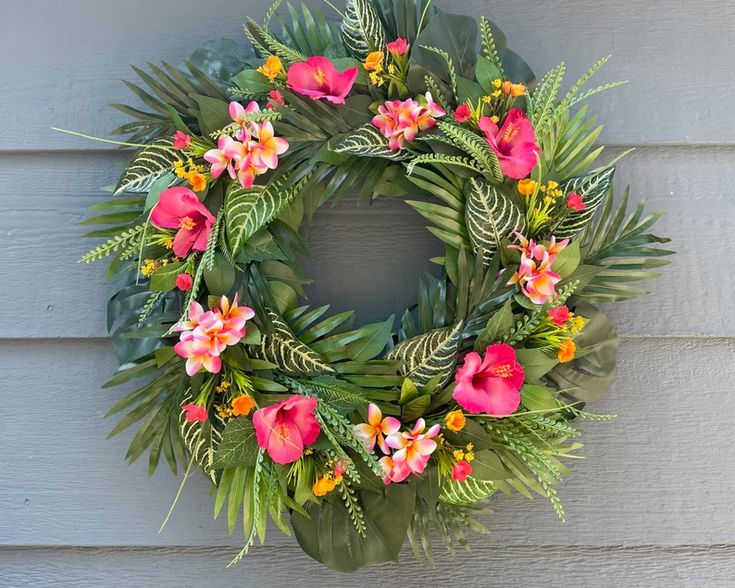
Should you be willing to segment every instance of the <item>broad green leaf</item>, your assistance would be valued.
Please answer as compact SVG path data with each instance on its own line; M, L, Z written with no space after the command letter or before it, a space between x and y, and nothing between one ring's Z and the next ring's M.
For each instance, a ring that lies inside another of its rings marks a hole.
M291 520L295 535L301 547L310 556L334 571L351 572L363 567L396 560L405 539L407 530L414 513L416 498L414 484L392 484L379 491L360 491L358 495L366 526L364 538L357 532L350 518L349 512L340 498L333 493L322 500L321 505L308 504L306 508L310 519L296 512L292 513Z
M254 466L259 448L255 436L255 430L250 419L246 417L238 417L228 422L223 430L221 440L214 454L212 468L221 469L242 466Z
M553 262L553 271L558 274L563 278L565 278L573 274L579 265L580 259L580 247L578 241L574 241L566 246L556 257Z
M619 341L615 330L605 315L598 308L586 303L577 303L574 309L575 313L589 319L584 329L575 339L578 353L576 358L570 362L557 365L547 376L568 396L586 403L599 401L606 393L614 380L617 348Z
M349 154L366 157L379 157L394 160L401 160L406 158L406 153L400 149L392 150L389 146L388 141L372 123L367 123L350 134L337 143L331 150L336 153L344 154Z
M196 101L199 106L199 113L197 117L202 132L206 135L208 135L223 128L232 122L232 120L229 115L229 103L220 99L207 96L195 94L190 97Z
M528 411L551 411L558 409L559 405L553 393L548 389L542 386L533 384L524 384L521 390L522 403Z
M484 56L478 56L475 71L477 80L481 87L487 94L491 94L496 89L492 84L493 81L497 79L502 79L502 74L497 66Z
M172 262L158 268L151 276L150 283L150 287L152 290L165 292L174 289L176 285L176 278L183 270L186 264L182 261L177 262Z
M160 139L151 143L151 145L138 151L123 173L114 191L115 196L124 192L135 193L148 193L155 181L164 176L173 169L173 162L178 159L178 152L172 147L170 139Z
M488 321L486 326L477 338L474 347L475 351L479 351L490 344L503 341L514 326L512 308L512 304L509 299L500 309L494 313Z
M525 217L511 198L502 189L479 178L471 178L468 184L468 188L466 208L466 219L467 229L475 252L483 258L484 262L488 264L497 250L500 243L503 239L511 236L514 231L523 232L525 224Z
M235 269L223 253L217 252L215 255L214 261L211 268L205 267L203 273L204 279L210 294L216 296L227 295L233 287L236 275Z
M489 481L504 480L513 476L507 471L498 455L495 452L487 449L476 451L474 459L470 462L472 467L472 477L478 480Z
M403 421L414 421L423 415L431 403L431 394L424 394L415 398L404 405L401 410L401 416Z
M386 43L385 32L379 16L373 4L368 0L348 0L345 7L343 20L341 26L341 33L343 42L353 56L362 62L371 51L384 51Z
M179 418L179 429L182 441L202 471L210 478L212 482L216 483L216 476L213 465L215 451L221 439L221 434L211 418L203 422L186 420L184 411L180 411ZM193 402L192 396L186 396L180 404L184 405ZM221 425L221 421L217 420L217 424Z
M535 382L555 366L558 362L557 357L552 357L542 350L538 349L529 348L527 349L516 349L517 361L523 366L526 382Z
M386 355L386 360L398 360L403 362L401 373L417 385L423 385L439 375L440 381L439 386L444 385L452 375L461 341L461 334L463 323L459 321L456 325L433 330L400 343Z
M246 69L232 78L232 82L239 88L245 92L253 95L266 94L273 89L273 86L264 75L254 69Z
M443 58L434 53L421 47L424 46L432 47L445 51L457 70L458 74L467 79L474 79L474 66L477 53L477 37L478 29L477 22L474 17L444 12L440 12L432 18L413 44L412 60L432 72L447 72L447 65Z

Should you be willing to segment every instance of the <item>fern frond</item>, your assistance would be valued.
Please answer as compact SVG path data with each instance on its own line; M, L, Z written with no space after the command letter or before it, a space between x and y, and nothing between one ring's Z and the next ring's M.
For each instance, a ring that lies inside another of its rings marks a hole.
M78 260L81 263L88 263L102 259L117 252L121 249L134 248L136 250L142 240L146 224L141 224L129 229L128 229L87 253Z
M501 61L498 54L490 23L483 15L480 20L480 28L482 48L483 55L497 67L501 73L501 77L504 77L504 74Z

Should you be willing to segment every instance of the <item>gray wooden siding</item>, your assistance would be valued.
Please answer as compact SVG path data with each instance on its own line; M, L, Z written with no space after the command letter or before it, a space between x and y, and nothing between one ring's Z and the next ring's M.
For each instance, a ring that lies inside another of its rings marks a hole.
M119 78L131 78L128 63L181 59L198 44L218 36L238 37L245 16L261 17L268 3L211 0L207 2L80 0L3 0L0 30L0 262L5 274L0 284L0 371L3 375L0 462L0 586L205 586L209 585L336 586L367 583L481 586L732 586L735 582L735 472L730 449L735 422L735 319L733 315L735 128L731 114L735 4L722 0L628 0L619 4L594 0L517 0L510 2L465 1L464 11L493 18L539 74L564 58L572 76L606 53L615 55L600 79L629 79L632 83L595 101L612 154L632 145L637 150L619 166L617 187L629 185L654 208L668 208L658 230L672 236L679 256L652 287L654 295L608 309L622 336L617 383L598 410L621 415L617 422L586 424L584 460L573 464L575 473L560 491L569 517L563 526L543 500L501 499L494 503L489 536L471 537L472 552L452 560L440 553L435 571L405 552L400 563L348 576L328 572L301 554L292 540L272 531L268 543L235 568L223 569L240 538L227 536L222 521L212 521L208 483L201 477L192 478L166 531L156 533L179 482L163 470L147 480L145 462L127 467L122 460L128 438L105 439L111 423L101 417L124 390L99 390L115 366L105 335L103 267L74 264L89 244L79 239L85 208L100 197L99 186L114 182L119 155L105 146L50 132L52 125L103 135L123 120L106 104L130 99ZM364 322L402 309L414 296L416 280L438 248L417 216L400 202L387 199L369 207L349 200L318 215L310 235L311 301L356 309Z

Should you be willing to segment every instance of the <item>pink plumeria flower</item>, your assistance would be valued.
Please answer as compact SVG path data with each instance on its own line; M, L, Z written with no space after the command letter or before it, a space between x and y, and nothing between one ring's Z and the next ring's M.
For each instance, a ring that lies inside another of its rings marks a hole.
M367 445L368 449L373 450L377 442L381 450L386 455L390 453L390 449L386 443L386 436L399 432L401 424L399 420L393 417L387 417L383 419L381 410L377 405L370 403L368 407L368 422L360 424L354 426L354 434Z
M199 341L195 340L194 330L182 333L179 343L174 346L175 351L178 355L187 359L186 364L186 371L189 376L193 376L200 371L203 366L206 371L212 373L219 373L221 366L221 361L219 357L212 355L198 345Z
M247 107L243 107L239 102L231 101L229 105L229 114L232 119L234 124L229 126L239 127L234 136L239 140L248 140L243 137L248 137L253 123L250 119L250 115L260 112L260 107L256 101L251 101Z
M236 142L230 137L226 135L221 135L218 139L217 148L209 150L204 154L203 158L211 164L210 175L215 179L221 176L224 171L227 170L234 179L234 170L232 166L232 158L227 154L232 152L236 147L232 144Z
M399 483L405 480L411 473L411 469L405 461L397 461L391 456L387 455L378 460L385 473L384 484Z
M397 150L403 148L405 141L413 141L419 131L427 131L436 125L436 119L446 114L444 110L434 102L430 92L425 94L426 106L413 99L388 101L378 107L378 114L372 118L372 123L388 139L390 149Z
M394 462L405 462L414 474L423 472L429 460L430 455L435 451L437 444L433 439L440 432L441 426L437 423L424 433L426 425L425 420L420 417L410 432L397 432L388 436L386 440L386 445L397 450L392 457Z
M289 144L285 138L275 136L272 124L268 120L258 124L253 124L253 128L252 135L257 141L253 143L252 148L255 163L270 169L276 169L278 162L278 156L287 151Z

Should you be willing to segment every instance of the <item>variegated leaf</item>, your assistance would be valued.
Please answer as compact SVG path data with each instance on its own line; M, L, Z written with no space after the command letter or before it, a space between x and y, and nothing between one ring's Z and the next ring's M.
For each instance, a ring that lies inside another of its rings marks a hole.
M173 169L173 162L178 159L177 151L172 148L170 140L161 138L138 152L123 173L113 194L117 195L124 192L135 193L147 193L153 184L157 180Z
M271 310L268 310L268 316L274 327L274 332L262 335L259 348L255 354L264 359L278 366L279 369L288 374L301 375L313 375L335 372L316 352L296 338L287 324L279 315Z
M433 330L400 343L386 355L385 359L403 361L402 374L418 385L425 384L435 377L440 376L439 386L444 385L452 375L461 339L462 321L455 325Z
M293 198L298 190L297 186L283 190L285 181L281 180L265 185L255 185L248 189L244 188L239 183L233 183L227 191L225 203L225 223L227 239L232 255L236 256L252 236L276 217Z
M369 157L379 157L394 160L401 160L406 158L405 153L400 150L391 150L388 141L380 132L377 128L370 123L368 123L357 129L351 134L338 143L332 150L337 153L348 153L353 155Z
M498 247L501 240L512 235L514 231L522 232L525 226L525 217L519 208L508 195L503 192L501 188L494 186L479 178L471 178L468 187L465 216L468 233L475 252L482 257L485 264L490 262Z
M365 59L370 52L378 50L384 50L386 43L385 32L377 12L369 0L348 0L345 9L341 30L342 38L346 46L352 55L361 61Z
M459 482L451 480L446 481L442 486L439 498L442 502L462 506L467 506L475 504L490 497L496 490L495 485L491 482L476 479L470 476L466 478L463 482Z
M613 166L596 173L572 178L559 187L565 195L574 192L578 193L582 198L586 207L580 211L571 210L554 230L554 234L557 239L571 238L586 226L592 219L595 212L604 201L610 188L615 169Z
M221 430L224 426L224 421L216 414L215 420L209 419L203 422L199 421L186 421L185 412L181 411L179 417L179 431L184 444L194 459L196 463L211 480L216 483L216 475L213 466L215 452L222 438ZM183 400L182 405L191 403L194 399L188 394Z

